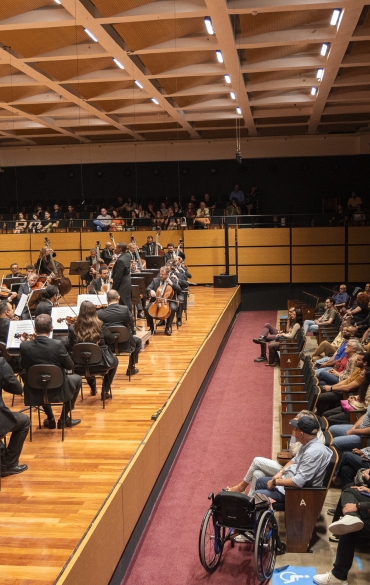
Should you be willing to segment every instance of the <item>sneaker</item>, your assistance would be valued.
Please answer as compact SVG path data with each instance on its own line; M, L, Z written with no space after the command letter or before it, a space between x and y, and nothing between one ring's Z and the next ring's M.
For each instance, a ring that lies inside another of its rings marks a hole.
M320 574L314 576L313 579L314 583L318 585L348 585L348 581L344 580L337 579L332 573L330 570L328 573Z
M364 524L361 519L351 515L347 514L337 521L330 524L328 528L333 534L340 535L349 533L359 531L363 528Z
M254 535L253 535L249 532L244 533L246 534L239 534L233 538L234 542L241 543L247 543L254 542Z
M334 516L336 511L337 510L333 508L329 508L327 511L327 515L332 516Z
M329 536L329 541L332 542L338 543L340 538L339 536L333 534Z
M255 359L254 358L254 362L263 362L267 361L267 357L265 356L261 356L259 357Z

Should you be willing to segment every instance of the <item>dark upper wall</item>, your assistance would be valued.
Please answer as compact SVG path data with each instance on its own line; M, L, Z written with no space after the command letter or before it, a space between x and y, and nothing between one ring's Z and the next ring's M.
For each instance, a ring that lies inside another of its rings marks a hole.
M205 192L226 199L236 181L244 191L257 184L262 195L260 213L277 213L320 212L322 197L338 197L346 201L353 188L367 201L370 181L370 161L368 155L351 156L257 159L244 160L241 166L233 160L146 163L128 164L115 163L83 165L39 166L7 168L0 175L0 185L1 205L16 205L17 200L24 205L39 199L62 202L70 198L80 201L86 199L115 198L120 195L140 200L167 197L171 200L180 198L185 201L193 194L200 198Z

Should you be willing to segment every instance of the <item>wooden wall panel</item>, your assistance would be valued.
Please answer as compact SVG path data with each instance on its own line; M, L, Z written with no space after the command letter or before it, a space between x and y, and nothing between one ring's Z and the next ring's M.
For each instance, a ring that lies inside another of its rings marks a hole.
M370 264L351 264L348 269L348 281L354 283L361 283L370 282Z
M309 227L307 228L292 228L292 245L306 245L310 246L319 245L324 245L345 244L345 227Z
M268 265L264 266L239 266L238 279L239 283L268 283L272 284L277 283L286 283L290 281L290 267L285 265L279 266Z
M348 227L348 242L351 246L351 244L368 244L370 241L370 226L366 226L360 227Z
M238 260L239 266L244 265L254 265L269 264L267 265L275 264L279 265L284 264L290 264L290 247L243 247L238 249Z
M221 266L225 267L225 253L224 248L206 248L200 249L188 248L185 250L186 256L186 262L190 267L197 266ZM229 261L231 264L235 264L235 249L231 249L229 255Z
M307 282L335 282L344 281L345 270L343 265L329 265L313 266L295 265L292 269L292 283Z
M224 272L224 268L221 266L212 266L196 267L190 266L190 271L192 275L192 282L199 284L208 284L213 283L213 277L220 274ZM230 274L236 274L236 270L235 266L230 266Z
M343 264L345 261L345 246L297 246L292 248L292 264Z
M10 265L15 262L17 262L19 267L19 271L25 274L25 266L30 263L31 255L29 251L13 251L9 252L5 251L0 252L0 263L1 277L3 272L5 276L10 273Z
M357 263L362 264L369 263L370 255L370 245L360 245L358 246L348 246L348 260L349 264L353 264ZM370 238L367 242L370 244Z
M224 247L224 241L225 239L224 230L184 230L184 245L186 249L189 248L217 247ZM234 230L229 230L229 240L230 244L234 244Z
M255 228L251 229L238 229L238 246L283 246L290 245L290 232L289 228Z
M0 234L0 250L10 250L14 251L23 250L30 250L30 234Z
M63 233L57 232L59 233L41 234L31 234L31 249L39 251L45 244L45 237L47 237L50 241L52 249L58 253L58 250L73 250L80 249L80 234L75 232L67 233L68 232Z

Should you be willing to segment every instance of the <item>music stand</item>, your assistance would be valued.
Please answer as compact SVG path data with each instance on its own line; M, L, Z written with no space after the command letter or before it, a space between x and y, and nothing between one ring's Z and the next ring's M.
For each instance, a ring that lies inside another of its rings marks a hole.
M11 289L11 286L14 284L19 284L25 282L25 277L15 277L13 278L5 278L2 283L4 287L5 286L9 289Z
M157 256L151 255L145 257L147 269L152 269L152 268L156 269L160 269L161 267L165 266L165 257L163 256Z
M79 276L79 295L81 292L81 277L89 273L90 269L90 263L87 261L76 261L70 263L69 275L75 275Z

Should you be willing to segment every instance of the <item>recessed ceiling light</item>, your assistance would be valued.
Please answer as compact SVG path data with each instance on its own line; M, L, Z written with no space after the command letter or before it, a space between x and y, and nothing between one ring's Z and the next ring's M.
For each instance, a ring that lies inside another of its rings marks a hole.
M124 69L124 66L115 58L113 58L113 60L117 66L121 69Z
M236 96L234 92L230 92L230 96L234 101L236 98Z
M240 115L242 114L241 108L239 107L236 108L236 113Z
M61 4L62 3L61 0L56 0L55 1L57 4Z
M216 54L218 62L223 63L224 61L222 53L219 49L218 51L217 49Z
M229 75L227 73L226 75L225 73L224 78L227 84L231 84L231 79Z
M317 71L317 78L320 82L323 78L324 74L324 70L323 68L319 68Z
M341 13L341 10L339 9L334 9L330 22L331 25L335 25L338 23L339 17Z
M311 95L315 96L317 93L317 89L316 87L312 87L311 90Z
M328 46L330 46L326 43L323 43L322 47L321 48L320 54L323 56L325 56L328 50Z
M213 35L215 34L214 28L213 27L212 22L210 17L205 17L204 20L205 24L208 34Z
M141 89L143 89L143 87L141 83L138 81L136 80L134 81L137 86Z
M95 42L98 42L97 38L86 28L84 28L84 30L89 37Z
M157 105L159 105L158 99L157 101L155 98L151 98L151 101Z

